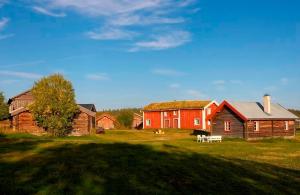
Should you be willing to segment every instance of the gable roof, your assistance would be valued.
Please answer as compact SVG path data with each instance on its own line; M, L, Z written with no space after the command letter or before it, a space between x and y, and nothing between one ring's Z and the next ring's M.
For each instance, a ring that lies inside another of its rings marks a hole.
M143 116L137 113L134 113L134 116L136 116L140 118L143 118Z
M207 100L203 101L193 100L188 100L186 101L175 101L156 103L152 103L144 107L143 111L158 111L167 110L184 109L202 109L212 102L213 101Z
M94 104L78 104L78 105L87 109L91 111L96 112L96 108Z
M88 109L85 107L81 106L81 104L77 104L79 108L80 111L85 113L91 116L95 117L96 116L96 112L92 110Z
M101 116L96 117L96 121L98 121L105 117L115 122L117 122L116 118L113 116L107 113L104 113L100 115Z
M263 105L258 102L230 102L224 101L209 117L208 115L208 119L211 119L215 117L217 113L221 111L225 106L227 107L236 114L243 120L245 121L250 120L262 120L289 119L297 119L298 117L293 114L279 104L271 104L271 114L264 112L264 108Z
M298 117L289 111L279 104L277 104L271 103L271 114L264 112L264 108L262 104L258 102L231 102L231 105L235 108L245 116L249 119L297 119Z
M13 100L16 98L21 96L27 93L30 93L31 91L31 89L24 91L8 99L8 103L9 105L12 101Z
M217 113L222 111L224 107L230 108L229 109L232 111L244 121L246 121L249 119L246 116L234 107L228 102L226 101L227 100L223 101L213 113L206 118L209 120L215 117Z

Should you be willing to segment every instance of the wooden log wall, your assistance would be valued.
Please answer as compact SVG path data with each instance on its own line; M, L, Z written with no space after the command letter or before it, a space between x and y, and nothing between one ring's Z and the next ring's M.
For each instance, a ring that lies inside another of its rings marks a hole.
M212 135L220 135L228 137L233 137L244 138L244 122L234 113L229 109L226 107L224 107L224 108L221 112L217 113L216 117L212 120L212 127L211 125L212 131ZM230 121L231 125L231 130L229 131L224 131L224 121Z

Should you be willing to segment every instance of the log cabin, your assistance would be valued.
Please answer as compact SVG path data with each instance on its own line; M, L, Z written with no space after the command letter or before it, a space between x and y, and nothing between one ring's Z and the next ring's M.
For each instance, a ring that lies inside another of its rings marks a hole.
M232 102L224 101L208 118L211 122L211 135L221 135L225 137L243 138L248 140L255 139L270 137L295 137L295 122L298 117L293 114L279 104L271 103L271 96L267 94L263 98L263 103L255 102Z
M11 116L10 121L13 132L22 132L40 135L40 134L44 134L47 132L43 128L39 127L34 119L33 115L29 112L28 105L34 102L34 98L30 90L28 90L15 96L9 99L8 103L9 105L9 111ZM86 135L91 133L91 129L96 127L95 126L96 109L94 104L77 104L80 112L76 114L73 120L71 135Z
M107 113L103 113L105 114L102 114L96 118L96 122L97 126L98 127L102 128L106 130L111 129L115 129L117 122L117 120L111 115Z
M206 130L204 131L210 130L210 123L207 119L207 116L211 114L218 107L218 103L216 101L212 101L175 101L169 102L153 103L148 105L144 107L143 112L143 129L157 129L161 128L162 129L166 128L181 129Z

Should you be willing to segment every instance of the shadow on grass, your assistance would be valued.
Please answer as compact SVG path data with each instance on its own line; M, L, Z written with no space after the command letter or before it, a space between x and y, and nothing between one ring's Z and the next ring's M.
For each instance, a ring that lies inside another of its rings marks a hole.
M179 153L167 153L155 150L149 146L124 144L117 143L113 144L93 144L66 144L51 148L46 149L28 158L15 162L8 162L4 160L0 160L0 194L31 194L35 193L48 194L112 194L167 194L171 193L178 194L212 193L231 194L244 194L269 193L276 194L280 193L289 194L296 194L300 191L299 171L286 169L266 164L249 161L232 159L216 158L208 155ZM25 145L29 144L28 148L36 147L34 143L24 142ZM21 148L15 147L16 151Z

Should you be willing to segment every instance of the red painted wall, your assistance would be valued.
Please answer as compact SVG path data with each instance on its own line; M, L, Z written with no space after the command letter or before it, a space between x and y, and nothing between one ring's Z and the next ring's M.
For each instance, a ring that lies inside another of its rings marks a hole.
M161 116L160 112L144 112L144 129L156 129L161 128ZM150 127L146 125L146 120L147 120L150 119L151 121Z
M163 116L164 128L177 128L179 127L175 124L175 120L173 119L178 119L178 123L179 121L179 114L177 110L175 110L173 111L167 111L163 112ZM175 115L174 116L174 111L175 111ZM166 112L166 116L165 114Z
M180 125L181 129L203 129L202 109L181 109L180 112ZM161 112L159 111L145 111L144 114L144 129L158 129L162 127L161 122ZM175 110L176 111L176 115L173 114L174 110L169 111L162 111L163 115L163 128L172 128L176 128L177 125L174 119L178 119L178 124L179 122L179 114L178 110ZM211 108L211 113L213 113L218 106L214 103L208 108ZM195 126L194 121L196 118L200 120L200 124ZM210 126L207 119L206 120L206 129L209 130ZM151 121L151 125L147 126L146 124L146 120L147 120L150 119ZM166 124L166 120L170 121L169 122L169 126L167 127ZM207 109L205 115L208 116ZM166 112L166 115L163 113Z
M184 129L202 129L202 110L200 109L196 109L198 110L181 110L181 128ZM197 118L200 120L200 125L194 125L194 119Z

